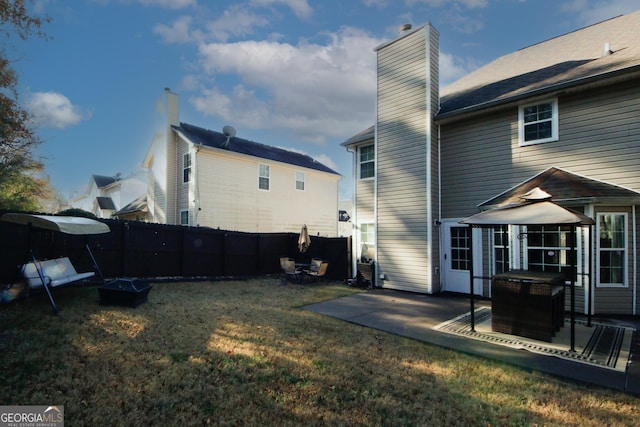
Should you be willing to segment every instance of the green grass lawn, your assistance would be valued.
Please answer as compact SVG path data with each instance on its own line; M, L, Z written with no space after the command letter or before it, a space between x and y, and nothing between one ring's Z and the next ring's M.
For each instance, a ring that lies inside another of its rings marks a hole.
M53 290L61 314L55 317L44 294L0 306L0 405L64 405L67 426L126 425L390 425L439 426L554 425L591 426L638 425L640 399L622 393L571 382L481 358L474 357L333 319L301 309L305 305L358 292L339 284L281 285L278 277L243 281L154 284L148 302L136 308L100 306L96 288L70 288Z

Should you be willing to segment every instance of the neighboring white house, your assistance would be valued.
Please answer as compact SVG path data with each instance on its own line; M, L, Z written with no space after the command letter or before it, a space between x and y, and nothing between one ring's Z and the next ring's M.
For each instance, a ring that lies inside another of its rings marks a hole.
M179 122L179 97L166 88L163 103L166 128L155 135L142 165L148 170L149 183L146 204L152 222L210 227L227 230L249 232L299 232L303 224L307 225L310 234L331 237L338 237L338 184L342 176L309 156L236 137L234 128L226 127L222 133Z
M84 193L71 199L68 204L74 208L78 208L92 213L100 218L111 218L118 211L142 195L146 194L147 182L146 176L144 172L140 172L123 178L119 175L114 176L92 175Z

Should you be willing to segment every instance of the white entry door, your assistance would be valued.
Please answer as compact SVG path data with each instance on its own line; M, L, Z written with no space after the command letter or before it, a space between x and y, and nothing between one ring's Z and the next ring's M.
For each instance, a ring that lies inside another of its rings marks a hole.
M471 257L469 246L471 228L466 225L459 224L457 221L445 221L443 224L443 253L442 258L443 290L453 292L469 294L470 288L470 272L471 262L473 262L474 268L474 276L481 276L481 260L478 260L482 253L481 242L481 234L480 230L473 230L473 245L474 257ZM476 279L474 282L474 294L481 295L482 284L481 280Z

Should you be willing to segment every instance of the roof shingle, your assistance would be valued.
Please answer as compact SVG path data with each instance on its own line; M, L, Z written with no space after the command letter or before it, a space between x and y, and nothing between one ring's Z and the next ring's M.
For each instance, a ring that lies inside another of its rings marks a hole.
M499 58L469 74L441 90L441 107L438 117L443 118L491 104L499 103L557 88L575 85L612 75L640 70L640 11L625 15L619 16L519 50ZM605 52L607 45L609 50Z
M328 173L339 175L338 173L321 163L307 155L259 143L236 137L232 137L226 145L227 138L223 133L210 130L181 122L179 126L172 126L174 130L180 133L192 143L218 149L227 150L233 152L289 164Z

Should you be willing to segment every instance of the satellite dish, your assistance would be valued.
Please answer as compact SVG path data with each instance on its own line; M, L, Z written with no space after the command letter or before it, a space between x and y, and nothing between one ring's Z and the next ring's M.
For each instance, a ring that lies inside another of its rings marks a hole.
M227 138L224 144L225 147L228 146L230 139L236 135L236 129L231 126L227 125L223 127L223 133Z
M227 138L231 138L235 136L236 134L236 129L231 126L227 125L223 127L223 133Z

